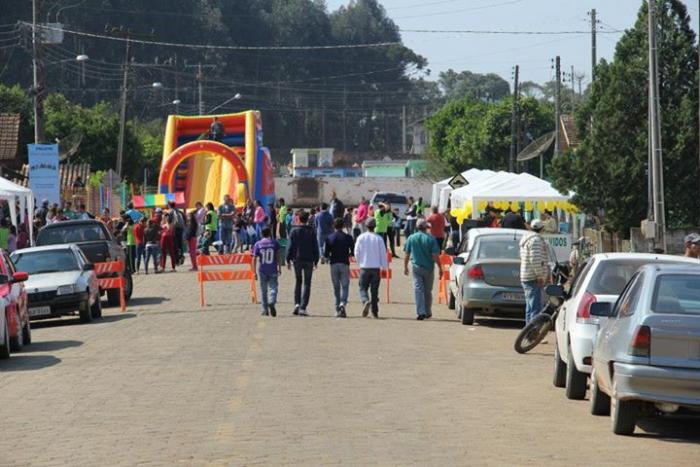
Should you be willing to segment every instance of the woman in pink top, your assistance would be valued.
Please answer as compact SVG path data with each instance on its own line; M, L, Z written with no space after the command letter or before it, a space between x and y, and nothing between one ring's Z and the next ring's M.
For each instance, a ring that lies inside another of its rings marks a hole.
M257 238L259 239L262 238L261 232L266 223L267 215L260 201L256 199L255 203L256 207L254 213L254 220Z
M365 232L365 228L364 224L368 216L368 203L364 197L362 197L359 205L355 213L355 222L360 228L362 232Z

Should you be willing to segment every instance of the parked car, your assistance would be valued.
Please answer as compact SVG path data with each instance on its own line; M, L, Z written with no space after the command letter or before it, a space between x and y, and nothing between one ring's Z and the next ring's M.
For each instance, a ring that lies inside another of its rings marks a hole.
M79 314L81 322L89 322L94 318L101 318L102 312L98 279L93 264L89 262L79 247L73 244L29 248L16 251L11 255L16 267L30 274L26 284L28 295L28 311L31 319L42 319Z
M130 271L125 249L112 235L104 224L97 220L76 220L72 221L65 221L47 225L40 230L37 237L36 246L75 244L80 248L91 263L121 260L125 266L124 274L126 282L125 289L126 300L130 300L133 290L132 271ZM119 290L106 290L109 306L119 306ZM103 277L110 277L109 273Z
M491 228L472 228L465 234L457 250L450 272L448 299L448 307L455 310L464 325L472 325L476 314L524 317L525 299L520 279L520 254L519 243L526 231L513 229ZM550 258L553 262L557 259L550 247Z
M606 415L611 413L612 429L616 434L633 434L638 419L655 413L700 412L700 268L696 266L671 264L645 266L637 271L625 288L614 306L608 303L596 303L591 306L591 314L608 318L599 330L594 344L591 381L591 412L595 415Z
M370 203L376 211L380 203L390 203L392 210L397 209L399 217L402 219L402 226L405 219L405 212L408 206L408 197L404 194L389 192L375 192L370 201Z
M3 309L0 312L0 360L9 358L11 353L9 329L7 323L7 319ZM0 303L0 309L5 307Z
M31 344L31 328L27 305L27 295L24 283L28 277L26 272L18 272L13 262L5 251L0 250L0 301L3 305L8 331L10 346L11 351L19 351L26 345Z
M590 308L593 303L614 303L634 273L641 267L647 264L693 263L700 266L699 260L677 256L636 253L607 253L593 255L582 267L573 282L562 306L555 323L556 343L555 348L553 384L557 387L565 387L567 399L584 399L591 368L592 343L600 325L604 324L605 318L591 316Z

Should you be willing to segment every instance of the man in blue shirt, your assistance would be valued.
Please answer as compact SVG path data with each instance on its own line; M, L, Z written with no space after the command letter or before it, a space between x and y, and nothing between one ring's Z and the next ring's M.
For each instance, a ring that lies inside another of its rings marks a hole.
M333 232L333 217L329 211L329 207L327 203L322 203L320 212L314 218L317 239L317 243L319 248L319 255L323 257L323 250L326 238ZM321 258L323 263L325 262L325 258Z
M132 219L134 223L138 223L140 220L144 215L139 211L134 208L134 204L130 202L127 206L127 210L125 214L126 214Z
M335 299L335 305L336 317L342 318L346 317L346 307L348 299L349 285L349 259L353 254L354 245L353 238L344 232L344 221L341 217L334 220L335 232L328 236L325 243L324 254L325 258L330 262L330 270Z
M294 267L295 278L294 299L294 315L308 316L307 308L309 303L312 277L313 271L317 266L320 250L317 244L317 240L312 228L309 224L309 213L303 210L299 216L300 225L294 226L290 233L286 256L287 266L288 270Z
M223 244L223 252L226 254L231 252L234 217L236 213L236 209L230 196L226 194L223 199L224 200L223 204L219 206L218 210L220 239Z
M404 250L406 254L404 258L404 273L407 277L409 273L409 259L412 264L412 277L417 310L417 320L423 320L431 317L432 293L434 278L435 264L439 269L440 262L438 245L433 237L427 233L428 223L425 219L418 219L416 226L416 232L409 236L405 243Z
M254 260L253 266L260 284L261 294L262 316L269 316L276 317L276 302L278 290L278 277L281 273L281 268L279 258L278 259L280 245L276 240L271 238L271 231L270 227L264 227L261 233L263 238L254 244L252 255L253 253Z

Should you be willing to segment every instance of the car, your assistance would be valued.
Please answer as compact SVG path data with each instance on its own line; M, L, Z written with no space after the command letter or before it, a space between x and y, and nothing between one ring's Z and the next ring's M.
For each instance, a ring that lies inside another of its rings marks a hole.
M9 328L7 323L7 319L4 311L4 306L0 303L0 308L3 308L0 312L0 360L7 359L9 358L11 353L10 338Z
M644 266L635 273L613 306L609 303L596 303L591 306L591 315L608 317L596 335L592 359L591 392L591 412L595 415L611 415L612 432L622 435L632 435L639 419L659 412L664 414L700 412L700 267L696 265L660 264Z
M13 352L20 351L26 345L31 344L31 328L27 305L27 295L24 283L28 277L26 273L17 271L13 262L5 251L0 250L0 301L3 305L6 324L8 329L10 348Z
M556 340L554 358L553 384L557 387L564 387L567 399L580 400L585 398L591 367L592 342L599 327L605 319L590 315L590 305L597 302L614 303L625 286L636 270L647 264L689 263L700 264L697 259L676 256L641 253L604 253L591 256L582 267L574 279L556 320L555 325Z
M408 197L403 194L391 192L375 192L370 201L370 203L376 211L378 208L380 203L390 203L392 210L398 210L398 215L402 220L402 228L405 221L406 213L408 206Z
M25 285L28 296L28 311L30 319L45 319L78 314L81 322L86 323L102 316L99 283L93 264L89 262L79 247L72 244L28 248L16 251L10 255L17 268L28 273L29 277Z
M80 248L91 263L96 263L120 260L124 263L125 295L127 301L131 298L133 290L132 272L129 268L125 248L113 236L104 223L98 220L85 219L81 220L64 221L46 225L38 232L36 246L60 245L65 244L75 244ZM118 290L111 289L106 291L109 306L116 306L120 303ZM106 273L105 278L116 273Z
M498 228L472 228L464 235L451 265L449 274L448 307L455 310L458 317L464 325L473 325L475 314L500 315L524 317L525 299L520 279L520 241L527 232L522 230ZM549 247L550 258L555 261L554 252Z

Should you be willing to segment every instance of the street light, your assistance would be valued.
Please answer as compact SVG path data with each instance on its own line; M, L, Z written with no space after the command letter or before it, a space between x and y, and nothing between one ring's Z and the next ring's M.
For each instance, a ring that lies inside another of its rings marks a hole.
M161 89L163 86L164 85L160 82L153 82L152 84L152 88L157 89Z
M240 93L236 93L235 95L227 100L211 109L208 113L210 114L214 111L228 103L234 100L238 100L242 98L242 96Z

